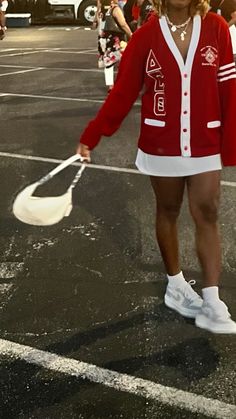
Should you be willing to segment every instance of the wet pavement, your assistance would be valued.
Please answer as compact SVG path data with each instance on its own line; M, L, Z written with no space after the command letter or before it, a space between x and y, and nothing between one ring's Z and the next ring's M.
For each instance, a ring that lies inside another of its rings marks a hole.
M118 418L135 419L235 418L236 379L235 362L236 336L217 336L196 328L191 320L187 320L163 306L163 297L166 284L164 270L155 242L154 217L155 204L148 178L133 171L137 137L140 106L136 104L118 132L111 139L104 139L93 153L93 165L87 168L73 194L74 209L69 217L52 227L35 227L21 223L12 215L12 204L18 192L25 186L40 178L55 166L52 159L62 160L74 153L77 139L85 124L97 111L106 94L102 71L96 68L96 32L78 27L37 27L24 29L9 29L7 36L0 46L0 103L1 121L0 164L2 197L0 201L1 252L0 273L0 419L32 418L43 419L89 419ZM223 246L223 267L221 293L235 319L236 275L235 250L236 230L235 224L236 174L234 167L223 171L222 200L220 218ZM194 249L194 231L185 201L180 222L183 269L187 278L197 280L196 290L201 291L200 272ZM41 190L42 195L47 193L60 194L71 181L76 168L70 167ZM83 373L78 362L76 375L70 371L75 360L84 362ZM29 360L26 355L31 348L42 350ZM92 365L96 367L91 377L88 370ZM50 353L56 356L49 366ZM7 352L12 342L17 345ZM113 372L118 373L112 381Z

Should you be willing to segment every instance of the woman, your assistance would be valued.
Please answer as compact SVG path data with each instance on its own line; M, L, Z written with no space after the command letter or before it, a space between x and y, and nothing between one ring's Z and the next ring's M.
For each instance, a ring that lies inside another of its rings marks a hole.
M236 73L228 25L222 17L214 13L208 13L208 1L194 0L153 0L156 13L140 29L135 32L122 57L118 75L114 88L95 118L88 125L81 136L77 150L85 159L90 160L90 151L98 144L102 135L110 136L117 130L140 92L143 88L141 126L136 164L141 172L150 176L152 186L156 199L156 236L166 269L168 282L164 300L166 305L186 317L195 318L196 326L217 333L236 333L236 324L231 318L226 305L220 300L218 290L221 266L221 250L217 219L219 210L220 178L222 163L226 166L236 165L236 142L235 119L236 91ZM187 190L190 212L195 224L196 234L196 250L202 270L203 281L202 298L196 293L185 279L180 266L177 229L177 223L185 189Z
M107 6L107 0L98 0L98 8L97 13L95 17L95 21L97 21L98 27L98 33L99 67L104 67L105 83L109 93L113 87L114 83L114 68L115 64L119 62L123 51L122 43L124 43L126 36L129 41L132 33L125 19L122 11L118 5L118 0L113 0L110 2L110 6ZM106 29L106 20L111 17L115 22L113 30Z

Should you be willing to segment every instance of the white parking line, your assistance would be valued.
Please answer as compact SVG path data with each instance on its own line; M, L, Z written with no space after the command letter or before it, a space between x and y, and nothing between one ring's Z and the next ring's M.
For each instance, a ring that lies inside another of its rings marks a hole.
M96 49L89 49L80 51L76 51L60 50L49 49L42 52L49 52L65 54L89 54L87 55L92 54L97 54L98 52L98 50Z
M1 67L6 68L27 68L25 69L30 68L28 69L39 68L37 67L24 65L20 65L4 64L0 64L0 69Z
M45 162L49 163L58 164L62 162L64 160L59 159L42 157L38 156L25 155L13 153L3 152L0 151L0 157L14 158L26 160ZM135 169L126 168L118 167L103 165L98 165L90 163L89 162L88 168L103 170L106 170L116 172L134 174L145 176L147 176L142 174L142 173ZM236 182L228 181L223 181L222 179L221 184L224 186L236 187ZM79 166L82 164L74 162L76 163L70 164L73 166Z
M48 50L50 48L40 47L16 47L14 48L0 48L0 52L15 51L38 51L47 49ZM84 49L82 48L83 49L76 47L71 47L67 48L59 47L51 47L50 50L72 50L79 51Z
M82 98L78 98L62 97L53 96L41 95L24 94L6 93L1 93L1 97L2 96L21 97L26 98L43 99L50 100L69 101L82 102L101 103L104 103L104 99L102 100L98 100Z
M98 383L116 390L125 392L156 401L169 406L187 410L192 413L199 413L207 416L211 418L224 419L231 419L236 417L236 406L213 399L207 398L203 396L158 384L154 382L103 368L77 360L61 356L45 351L36 349L32 347L23 345L6 340L0 339L0 355L7 356L22 360L32 364L60 373L88 380L94 383Z
M16 47L14 48L0 48L0 53L2 52L19 51L39 51L39 52L49 48L43 47ZM64 48L53 47L52 50L60 50ZM69 49L74 49L72 48L65 48L66 50ZM74 48L76 50L78 50L78 48ZM0 56L1 58L1 54Z
M18 154L3 152L0 151L0 155L1 157L14 158L26 160L37 161L51 163L58 164L62 162L63 160L53 158L49 158L34 156ZM98 165L90 163L87 168L92 168L96 169L112 171L117 172L129 173L142 175L138 170L134 169L123 168L110 166ZM72 166L79 166L82 164L78 163L73 163Z
M49 27L45 26L47 27L41 27L37 30L40 31L45 31L43 30L53 31L58 31L56 30L63 31L61 30L67 31L69 28L70 32L72 30L84 29L84 27L79 27L81 26L75 27Z
M88 49L80 50L53 48L40 48L42 49L26 50L28 49L21 50L18 52L16 52L8 54L1 54L1 50L0 53L0 59L3 57L10 57L27 55L43 53L51 53L72 54L80 54L92 55L97 54L97 48ZM11 49L9 50L5 50L2 52L18 51L15 49Z
M41 67L39 68L43 70L47 70L52 71L50 70L57 71L66 71L83 72L90 72L101 73L101 69L95 69L77 68L73 68L55 67ZM26 68L33 69L38 69L39 67L28 66L24 65L14 65L0 64L0 68L23 68L28 69Z
M0 96L5 97L3 96L19 97L26 98L41 99L50 100L69 101L81 102L100 103L104 103L104 100L106 99L99 100L101 99L94 100L96 99L82 98L60 97L54 96L42 95L22 94L12 93L6 92L2 92L1 94L0 92ZM133 106L139 106L142 104L138 101L136 102L135 102Z
M14 51L17 49L15 48L0 48L0 53L3 52L7 52Z
M226 186L236 187L236 182L228 181L223 181L222 179L221 184L221 185Z
M42 70L42 68L40 67L37 68L29 69L16 71L0 74L0 77L11 75L22 74L26 73L31 72Z
M25 55L38 54L44 51L44 50L35 50L33 51L19 52L10 54L6 54L0 55L0 58L4 57L8 57L21 56ZM48 50L46 49L45 49L46 52Z

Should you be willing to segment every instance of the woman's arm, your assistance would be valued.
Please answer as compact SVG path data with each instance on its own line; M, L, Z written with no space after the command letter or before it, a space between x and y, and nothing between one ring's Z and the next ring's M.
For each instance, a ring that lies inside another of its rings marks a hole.
M149 28L148 23L134 33L124 52L119 66L118 73L114 86L103 105L98 112L94 119L90 121L80 136L80 143L76 151L88 160L90 157L90 152L99 142L102 136L110 137L117 131L123 120L129 112L138 95L142 88L144 80L147 56L150 49L150 43L151 27Z
M100 13L101 13L101 0L97 0L97 9L94 17L93 24L93 28L96 28L98 26Z
M115 17L116 20L121 29L124 31L128 38L129 39L131 38L132 34L130 27L129 27L119 6L117 6L112 9L112 13L113 17Z

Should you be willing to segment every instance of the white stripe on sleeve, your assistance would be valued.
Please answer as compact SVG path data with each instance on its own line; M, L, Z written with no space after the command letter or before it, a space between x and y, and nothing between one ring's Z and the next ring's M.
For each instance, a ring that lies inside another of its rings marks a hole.
M217 75L218 77L218 81L221 82L226 81L231 79L236 78L236 70L235 63L233 62L228 64L227 64L223 66L219 67L219 70Z
M234 68L231 69L226 71L218 72L218 76L220 79L220 77L228 75L233 74L236 72L236 69Z
M219 67L219 71L227 69L231 67L234 67L235 65L234 61L230 63L223 66Z
M231 79L236 78L236 71L235 74L231 75L227 77L220 78L219 77L218 82L228 81L227 80Z

